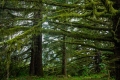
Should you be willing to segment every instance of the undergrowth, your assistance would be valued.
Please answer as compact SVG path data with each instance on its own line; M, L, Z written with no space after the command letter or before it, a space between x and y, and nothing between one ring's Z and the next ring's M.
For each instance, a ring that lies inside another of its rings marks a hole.
M71 76L67 77L63 77L53 76L46 76L42 78L34 76L24 76L8 79L11 80L116 80L114 79L113 79L108 76L104 74L93 74L95 75L86 76L82 76L78 77L80 76L70 77Z

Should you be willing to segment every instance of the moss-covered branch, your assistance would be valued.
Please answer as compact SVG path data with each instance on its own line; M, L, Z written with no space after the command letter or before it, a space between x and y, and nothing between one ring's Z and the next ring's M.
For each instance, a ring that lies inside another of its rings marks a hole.
M80 46L87 47L97 49L103 51L109 51L113 52L113 48L101 48L94 45L89 44L85 44L82 42L67 42L66 40L66 43L73 44L82 45Z
M19 31L25 31L29 29L29 27L16 26L13 27L8 29L3 29L5 28L0 29L0 33L2 33L4 35L9 35Z
M59 2L54 1L50 0L51 1L45 0L43 2L43 3L48 5L57 6L69 8L75 8L84 9L91 6L91 4L89 3L84 6L82 5L83 6L76 4L71 4L73 5L69 4L63 3L62 4Z
M110 38L112 37L108 36L96 35L98 34L95 35L94 33L94 37L92 34L79 32L66 32L68 31L64 32L66 31L54 30L50 30L46 29L45 31L45 29L41 31L44 33L47 33L53 35L65 35L69 37L72 37L78 39L87 39L101 41L108 41L112 42L114 40L112 39Z
M65 35L69 37L72 37L78 39L82 39L80 38L93 40L104 41L108 41L112 42L113 40L112 41L111 37L103 36L95 35L97 36L93 35L95 36L86 33L78 32L67 32L66 30L66 32L58 30L54 30L44 29L38 28L35 26L26 31L22 34L17 36L14 38L10 40L4 41L6 42L1 42L0 45L5 43L10 44L24 38L27 38L28 35L32 35L33 34L37 35L41 33L41 32L44 33L45 33L53 35Z
M60 25L73 26L73 27L82 28L86 28L92 30L98 30L107 31L111 31L111 28L101 27L94 26L89 24L90 25L86 24L82 24L81 22L66 22L62 23L64 22L59 22L49 21L50 23L54 23Z
M119 11L115 9L113 7L113 2L109 0L101 0L101 1L105 7L107 11L113 15L114 15Z
M91 12L87 12L83 14L75 13L64 13L56 16L50 17L48 18L53 19L62 18L66 17L70 17L77 18L89 16L91 15Z

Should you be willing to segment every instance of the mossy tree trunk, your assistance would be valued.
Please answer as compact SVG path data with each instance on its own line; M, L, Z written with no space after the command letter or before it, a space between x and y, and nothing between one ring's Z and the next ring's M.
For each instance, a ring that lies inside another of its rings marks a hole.
M116 60L115 63L115 70L116 74L115 72L116 78L116 80L120 80L120 14L117 14L112 18L113 22L113 26L114 36L113 34L114 38L114 46L115 44L114 48L114 52ZM114 6L113 7L118 10L120 9L120 0L114 0L115 2Z
M101 60L102 62L101 57L101 52L100 51L96 51L95 54L94 61L95 59L95 72L98 73L101 71L100 66Z
M42 61L42 34L41 34L37 36L36 35L34 46L35 50L34 48L34 54L35 52L34 57L34 74L38 76L43 76L43 72Z
M30 70L30 75L44 76L43 75L43 71L42 62L42 34L36 35L38 36L34 35L33 39L34 37L33 41L32 46L31 49L32 47L31 52L31 57Z
M30 71L30 75L33 75L43 77L43 73L42 58L42 34L41 33L37 35L34 35L32 40L33 40L32 46L31 49L31 56ZM34 18L36 19L41 19L39 21L42 21L42 0L38 1L41 2L36 5L37 6L41 6L39 7L40 9L41 10L34 12ZM35 25L39 23L38 20L36 21L35 19L34 23ZM42 24L38 26L38 28L42 28Z
M67 64L67 58L66 49L66 45L65 40L66 42L66 37L67 36L63 35L63 39L61 40L63 40L62 51L62 75L67 76L67 66L66 68ZM68 0L62 0L64 1L62 2L67 4L68 2ZM63 26L63 29L66 30L66 26ZM64 18L63 22L65 20L66 23L67 18Z
M6 65L7 75L7 80L9 80L10 74L10 59L11 61L10 56L10 52L8 50L7 55L7 61Z
M63 35L63 40L62 53L62 75L66 76L67 75L66 68L66 60L67 62L66 57L67 59L66 54L66 50L65 39L65 35Z

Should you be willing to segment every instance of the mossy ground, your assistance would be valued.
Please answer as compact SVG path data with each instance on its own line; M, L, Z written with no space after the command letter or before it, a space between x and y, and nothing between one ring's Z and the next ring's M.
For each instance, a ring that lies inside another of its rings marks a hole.
M98 75L85 76L82 76L78 77L80 76L75 77L77 76L73 77L65 77L51 76L46 76L42 78L34 76L23 76L9 79L12 80L115 80L108 77L104 76L106 77L101 77L101 75L96 74Z

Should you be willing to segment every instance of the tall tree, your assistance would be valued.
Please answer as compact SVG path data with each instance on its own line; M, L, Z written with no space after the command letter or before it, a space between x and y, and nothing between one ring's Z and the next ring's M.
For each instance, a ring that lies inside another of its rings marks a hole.
M42 59L42 34L40 33L37 35L33 35L33 39L31 40L33 40L32 45L31 49L32 48L31 52L31 56L30 71L30 75L35 75L43 77L41 76L43 76L43 72ZM41 24L36 27L42 28L42 4L42 0L39 0L38 4L37 2L35 6L40 6L37 8L40 8L39 11L35 11L34 13L34 17L35 19L39 19L39 20L35 20L34 23L35 25L39 23L40 20L41 23Z
M65 50L66 43L75 44L79 46L79 49L76 50L77 52L75 57L71 57L70 59L72 59L72 58L81 60L81 62L85 60L86 61L91 59L91 57L89 57L85 58L84 57L83 55L87 56L92 55L92 51L97 50L101 50L99 51L105 52L110 51L108 52L113 52L113 46L112 42L114 42L114 50L116 61L115 60L116 72L116 80L120 80L119 73L120 75L120 70L119 65L120 67L120 61L119 57L120 57L119 53L120 47L120 40L119 42L120 36L120 31L119 16L120 1L118 0L114 0L115 4L113 6L113 0L100 0L102 1L94 0L69 0L69 3L65 3L64 0L53 0L55 1L47 0L43 0L44 4L49 6L53 8L49 10L49 8L45 11L48 11L48 15L52 15L51 16L47 21L51 20L50 24L51 23L54 23L55 30L50 28L51 29L45 29L47 30L42 29L44 33L48 33L57 35L63 35L63 40L62 38L63 43L62 47L63 59L63 64L62 71L64 75L66 75L65 71L66 65L66 61L65 63L66 57L66 48ZM24 16L23 17L22 10L24 14L30 13L30 12L34 14L33 21L33 28L30 27L30 29L26 31L25 30L25 26L24 28L20 27L10 28L12 27L1 29L0 32L3 33L4 31L4 34L0 36L1 37L3 37L10 36L8 32L12 33L10 34L12 35L16 35L16 32L21 33L19 32L23 32L19 35L13 37L15 38L4 40L2 38L0 45L4 43L6 43L10 46L7 46L11 53L14 52L13 50L16 49L16 52L20 49L19 48L15 49L16 44L18 48L20 45L24 46L26 42L23 42L29 40L29 38L27 37L33 36L31 40L27 42L32 42L31 52L31 56L30 73L32 75L43 76L42 63L42 35L39 30L40 30L42 25L42 24L38 22L42 22L42 0L34 0L36 1L30 0L23 0L25 1L17 0L21 3L17 4L16 2L14 3L14 0L10 0L12 1L10 3L15 4L20 6L10 6L4 6L4 3L0 8L4 10L9 10L6 12L13 16L17 14L17 10L19 14L15 21L16 26L18 24L25 23L25 21L27 17L29 21L30 20L32 19L28 17ZM62 29L63 26L69 26L74 30L66 29ZM113 27L111 31L111 29L111 25L110 20L112 16ZM68 36L69 37L73 38L72 39L67 41ZM91 66L86 64L88 63L84 63L85 66L89 67ZM60 20L62 19L69 19L68 21ZM29 26L27 22L26 24L22 24L22 26L24 25L28 25L27 28ZM6 20L1 20L4 22L9 22ZM28 5L29 2L34 4ZM95 42L99 42L96 46ZM98 68L98 63L96 69L100 70ZM11 17L9 21L13 20ZM62 27L57 28L58 25ZM6 0L3 0L3 4L4 2ZM111 35L111 32L112 32L113 35ZM59 7L61 8L57 8L57 6ZM2 24L2 26L6 26L4 25ZM8 68L8 72L9 74L9 70ZM24 11L27 10L28 12ZM34 26L34 25L36 25L38 26ZM8 55L10 59L10 56ZM84 58L84 59L82 59L80 58ZM10 66L6 67L9 68L9 67ZM19 16L22 15L21 17ZM18 20L23 20L21 21ZM15 29L14 31L12 30ZM20 42L17 41L22 41ZM27 55L29 58L28 54ZM97 58L96 61L98 60Z
M67 76L67 56L66 49L66 45L65 40L66 42L66 37L67 36L63 35L63 39L61 40L63 40L62 51L62 75ZM67 29L66 26L63 25L63 30L66 30ZM62 2L68 4L68 0L66 0L64 1ZM64 23L67 19L65 17L65 21L63 19Z
M113 28L114 34L113 32L114 42L114 52L116 60L115 63L115 65L116 69L115 67L116 71L115 69L116 73L115 72L116 76L116 80L120 80L120 75L119 77L120 73L120 13L118 13L114 16L113 17L112 19L113 23ZM120 0L114 0L115 4L113 6L114 9L119 10L120 8Z
M67 63L66 64L67 59L66 52L66 45L65 40L66 42L65 35L63 35L63 41L62 45L63 43L62 48L62 75L65 75L66 77L67 74L66 68L67 69L66 67Z
M120 75L119 77L120 71L120 53L119 55L120 51L120 22L119 24L120 20L120 14L119 10L120 6L120 1L118 0L113 0L115 1L111 0L114 1L112 2L108 0L101 0L105 7L108 13L111 14L112 18L113 26L112 24L113 28L113 31L112 29L113 37L112 35L114 46L114 52L115 58L114 56L115 60L115 72L116 80L120 80ZM112 3L114 2L114 4Z

